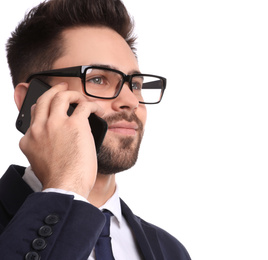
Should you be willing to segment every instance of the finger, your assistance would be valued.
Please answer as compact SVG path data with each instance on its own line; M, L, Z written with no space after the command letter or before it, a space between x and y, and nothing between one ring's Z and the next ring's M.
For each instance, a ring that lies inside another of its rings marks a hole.
M72 115L73 118L81 118L81 119L86 117L87 119L90 115L90 114L94 113L100 117L101 117L104 115L104 111L99 105L94 102L91 102L87 100L86 101L80 102L75 109Z
M62 118L63 119L68 117L67 112L69 108L70 104L76 103L78 104L87 100L85 96L81 93L76 91L63 91L56 93L51 102L50 109L50 119L54 119L54 118L58 120Z
M32 125L34 121L35 117L36 104L34 104L33 106L32 104L31 111L31 120L30 125Z
M32 123L35 122L41 125L44 125L46 121L49 116L50 112L50 105L53 99L53 98L58 92L63 91L68 89L68 84L64 82L63 82L51 88L47 91L40 97L39 97L37 101L36 106L34 109L34 120L32 120Z

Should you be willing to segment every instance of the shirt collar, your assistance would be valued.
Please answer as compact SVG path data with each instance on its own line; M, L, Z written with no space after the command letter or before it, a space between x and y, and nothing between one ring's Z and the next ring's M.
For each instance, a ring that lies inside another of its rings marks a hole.
M122 221L122 216L121 205L119 195L119 190L117 185L116 188L115 192L111 198L102 206L98 209L102 210L106 210L105 209L110 211L114 216L118 223L118 224L120 228L120 224Z

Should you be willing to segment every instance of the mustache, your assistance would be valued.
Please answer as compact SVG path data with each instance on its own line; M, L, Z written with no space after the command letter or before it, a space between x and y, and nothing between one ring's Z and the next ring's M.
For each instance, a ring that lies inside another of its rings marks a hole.
M119 121L123 121L124 120L128 122L134 122L138 125L139 129L139 131L143 131L144 126L140 119L137 116L134 112L130 114L125 112L121 112L114 114L105 116L105 117L102 118L107 122L108 126Z

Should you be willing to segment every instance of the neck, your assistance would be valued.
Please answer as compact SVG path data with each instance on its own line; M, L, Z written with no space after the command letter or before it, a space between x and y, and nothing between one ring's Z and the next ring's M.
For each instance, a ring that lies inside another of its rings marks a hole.
M98 174L97 175L97 176L95 184L89 195L88 200L91 204L98 208L105 204L111 197L114 194L116 186L115 179L115 174L108 175Z

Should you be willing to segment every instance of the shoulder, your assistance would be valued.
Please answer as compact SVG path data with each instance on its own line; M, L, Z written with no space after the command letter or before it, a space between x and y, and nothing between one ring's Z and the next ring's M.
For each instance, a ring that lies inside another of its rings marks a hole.
M149 229L153 229L155 232L158 239L159 245L164 255L169 255L179 257L178 259L182 259L189 260L191 259L189 254L184 246L179 240L163 229L142 219L138 217L139 218L144 230Z

